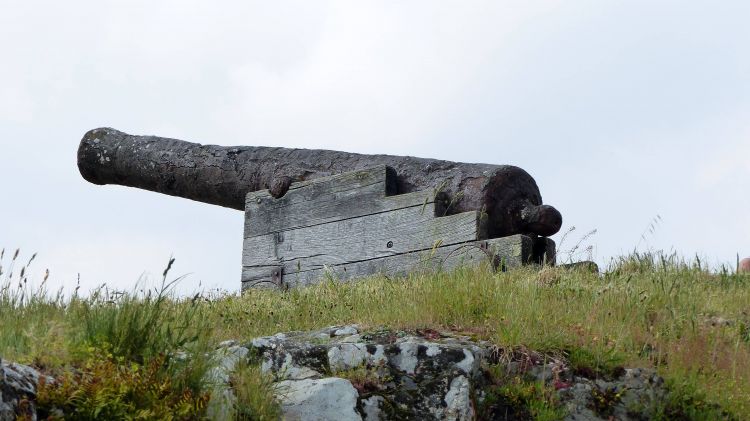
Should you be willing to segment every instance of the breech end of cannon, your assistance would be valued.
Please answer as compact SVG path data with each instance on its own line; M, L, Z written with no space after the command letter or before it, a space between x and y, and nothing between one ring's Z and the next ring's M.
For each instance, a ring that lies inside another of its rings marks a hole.
M523 226L522 232L528 232L547 237L555 234L560 230L562 223L562 214L555 208L548 205L530 205L523 208L520 213L520 219Z

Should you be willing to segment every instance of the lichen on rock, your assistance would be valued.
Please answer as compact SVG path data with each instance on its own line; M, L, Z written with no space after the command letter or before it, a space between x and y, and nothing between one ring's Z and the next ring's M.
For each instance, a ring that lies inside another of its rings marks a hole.
M4 361L0 357L0 421L13 421L17 419L26 419L37 420L34 402L36 395L36 388L42 374L33 368L25 365ZM49 382L53 379L45 379Z
M521 356L508 351L503 359L497 356L503 352L488 342L475 340L453 332L431 332L427 335L417 332L387 330L363 331L357 325L347 326L334 326L310 332L293 332L253 339L246 345L261 363L265 372L277 379L277 384L296 391L305 386L322 385L325 378L347 390L345 401L357 415L347 419L381 420L400 419L470 420L503 413L529 416L528 408L510 408L522 401L491 396L500 390L489 372L489 366L499 366L508 379L522 379L530 385L542 384L552 391L558 406L555 410L569 420L602 420L613 414L619 419L635 419L665 395L664 382L651 369L626 369L613 379L591 378L578 375L559 357L551 357L528 351ZM277 396L285 415L291 419L310 420L319 419L315 408L334 408L341 413L342 401L313 403L319 399L326 400L330 394L322 392L302 397L297 391L292 396L279 392ZM595 397L598 390L611 390L618 398L607 403L606 413L598 412ZM297 375L306 369L304 378ZM302 404L307 410L299 410Z

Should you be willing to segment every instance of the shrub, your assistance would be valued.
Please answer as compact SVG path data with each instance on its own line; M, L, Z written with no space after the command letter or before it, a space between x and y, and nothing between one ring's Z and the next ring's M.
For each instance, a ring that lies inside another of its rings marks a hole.
M166 420L187 420L200 419L209 397L207 393L197 393L188 388L176 388L166 370L167 358L162 354L150 359L144 365L133 362L126 362L122 357L117 358L103 350L93 350L89 356L81 366L67 369L51 383L40 381L37 393L37 403L40 418L54 419L63 417L81 420L121 419Z

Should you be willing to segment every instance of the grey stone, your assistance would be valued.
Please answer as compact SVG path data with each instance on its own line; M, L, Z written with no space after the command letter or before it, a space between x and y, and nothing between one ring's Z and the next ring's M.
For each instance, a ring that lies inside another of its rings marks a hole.
M251 345L256 348L269 348L273 347L274 344L269 337L260 337L260 338L256 338L252 340Z
M291 380L298 380L321 377L321 374L317 371L307 367L295 365L291 353L286 353L283 364L278 372L278 376L280 379Z
M240 346L235 345L227 348L220 348L217 352L217 357L219 360L217 366L209 371L209 375L211 379L217 382L225 383L229 381L229 376L239 362L248 355L250 349Z
M356 411L358 395L357 391L348 380L332 377L321 379L287 380L277 383L277 396L281 403L282 414L285 420L294 421L362 420L361 415Z
M216 387L211 393L210 399L206 408L206 417L210 420L226 420L233 419L235 414L236 397L233 390L227 387Z
M446 409L444 416L446 420L470 420L474 419L474 412L471 400L471 387L468 379L464 376L458 376L452 380L448 392L445 396Z
M230 380L230 376L236 368L237 364L248 356L249 350L250 349L237 345L238 341L231 340L222 342L216 352L217 364L207 372L207 379L213 386L210 399L207 405L206 412L208 418L214 420L220 420L231 419L234 414L234 409L236 401L236 397L229 385Z
M461 361L456 364L456 368L457 367L467 374L471 374L473 372L475 360L473 355L468 349L463 349L463 354L464 352L465 358Z
M349 370L363 365L367 356L367 350L365 344L345 343L330 348L328 351L328 358L330 369L334 372Z
M395 366L402 371L406 372L408 374L414 374L418 363L417 354L419 344L411 341L399 344L399 348L400 352L393 359Z
M238 345L238 341L236 340L227 340L218 344L218 347L221 348L227 348L229 347Z
M20 417L27 417L32 420L37 420L36 407L35 409L34 400L36 396L36 387L42 374L31 367L25 365L14 363L4 361L0 358L0 421L13 421ZM50 377L45 377L45 380L50 382L54 380Z
M362 340L361 335L357 334L354 334L343 338L338 342L345 343L354 343L361 342Z
M353 335L358 333L358 329L356 325L349 325L351 326L346 326L336 330L334 333L334 336L342 336Z
M497 349L487 342L476 342L467 337L443 332L439 338L430 335L430 340L412 332L383 330L338 336L332 335L343 327L334 326L316 331L287 333L283 339L268 336L270 343L254 340L250 343L260 345L254 350L261 353L263 370L276 376L277 386L295 390L296 401L307 399L300 389L307 385L317 385L329 375L357 368L363 369L365 374L345 383L358 391L350 408L365 419L440 419L463 420L478 417L474 404L488 397L486 365L504 364L507 373L513 376L522 376L529 381L554 382L560 404L568 410L568 420L602 420L600 416L589 409L593 389L622 391L621 400L612 410L616 419L649 418L645 411L665 395L663 380L651 369L628 368L617 378L588 378L574 375L564 359L543 355L527 349L520 354ZM306 405L308 419L323 419L329 415L315 415L318 407ZM283 407L296 408L299 404L287 401L286 395L278 394ZM315 399L334 399L333 394L321 392ZM288 420L301 414L295 409L289 409ZM319 339L322 335L329 339L322 343ZM329 403L340 409L341 404Z
M593 273L598 274L600 270L598 266L595 262L591 261L582 261L578 262L571 263L558 265L560 267L573 270L579 270Z
M431 345L427 345L426 354L428 357L432 357L438 355L441 351L439 346L435 344L429 344Z
M379 345L374 345L374 353L367 353L368 364L375 366L383 365L387 363L388 359L385 354L385 349L383 345L377 344Z
M364 421L376 421L381 420L381 406L385 400L382 396L375 395L370 397L371 398L362 399L362 403L364 416Z
M322 332L320 333L315 335L313 339L319 341L327 342L328 341L331 339L331 334L327 332Z

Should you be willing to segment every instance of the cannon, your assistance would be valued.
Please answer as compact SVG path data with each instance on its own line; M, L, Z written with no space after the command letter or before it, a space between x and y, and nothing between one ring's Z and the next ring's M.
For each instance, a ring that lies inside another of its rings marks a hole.
M396 202L429 205L434 218L471 214L476 215L474 240L498 239L518 235L533 239L550 236L560 229L563 217L554 207L544 204L536 182L527 172L517 166L463 163L407 156L367 155L335 151L253 146L226 147L200 144L162 137L130 135L111 128L97 128L86 133L80 143L77 156L79 170L84 179L97 185L114 184L133 187L246 211L245 255L250 255L266 245L248 244L248 239L272 235L275 250L267 257L279 264L248 266L245 261L254 261L253 257L243 258L243 283L253 276L246 276L247 267L272 267L277 279L285 271L283 263L296 260L279 254L280 232L316 225L299 222L320 207L330 210L321 220L329 223L351 219L352 208L357 210L356 218L390 211ZM309 270L354 263L333 258L332 264L313 264ZM308 209L283 205L301 200L310 205ZM394 255L393 249L384 255L376 255L376 259ZM288 226L279 225L279 221L295 221ZM371 260L372 255L361 255L362 261ZM354 189L344 195L340 189ZM256 229L255 225L266 227L266 231ZM440 246L447 245L441 236ZM282 251L292 247L287 243ZM548 244L543 249L550 253Z
M198 144L179 140L152 136L134 136L109 128L98 128L85 133L78 150L78 166L82 177L94 184L115 184L139 188L240 210L245 210L246 193L266 189L276 198L283 196L292 182L309 180L384 165L394 170L395 185L389 187L389 194L398 194L438 188L450 199L449 214L484 209L489 217L489 236L496 237L518 234L554 235L560 228L563 217L554 207L542 204L542 198L534 179L523 169L508 165L470 164L406 156L366 155L336 151L243 146L231 147Z

